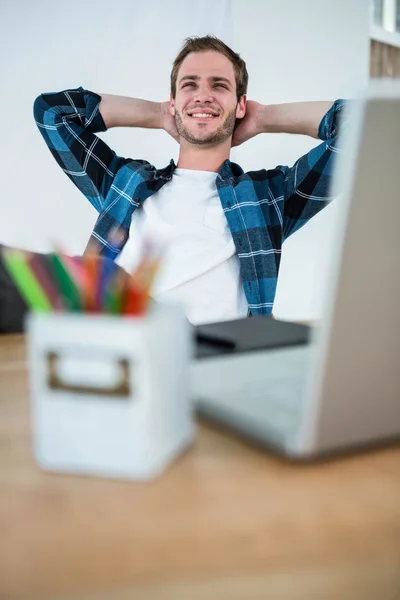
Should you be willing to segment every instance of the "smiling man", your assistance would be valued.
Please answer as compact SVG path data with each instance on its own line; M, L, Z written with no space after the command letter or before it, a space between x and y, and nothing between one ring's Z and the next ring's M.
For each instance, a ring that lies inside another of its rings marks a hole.
M175 69L177 81L173 78L172 85L170 108L171 114L175 117L176 127L180 137L181 149L181 154L186 153L186 159L191 148L194 157L198 156L199 147L208 149L212 147L218 147L223 158L229 155L232 133L237 119L243 118L246 110L246 97L244 88L240 90L238 95L233 64L226 56L213 52L207 52L193 52L187 55L180 66L179 71Z
M160 301L178 301L184 305L189 319L195 324L242 317L248 314L270 314L273 307L283 241L328 204L332 169L344 101L264 105L247 99L248 72L240 56L215 37L187 38L172 67L170 101L161 103L97 93L80 88L40 95L35 102L34 115L41 134L59 165L99 212L90 242L92 248L95 243L99 253L114 259L126 270L133 269L144 239L150 235L164 237L169 240L162 267L153 290L153 296ZM259 134L279 132L303 134L322 139L322 143L298 160L293 167L282 166L246 173L229 159L231 148ZM120 157L95 134L113 127L163 128L179 142L179 156L177 165L171 160L168 166L158 169L146 161Z

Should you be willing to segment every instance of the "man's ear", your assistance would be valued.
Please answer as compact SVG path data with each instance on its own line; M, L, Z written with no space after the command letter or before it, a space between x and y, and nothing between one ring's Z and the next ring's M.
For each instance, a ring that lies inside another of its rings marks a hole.
M170 104L169 108L171 116L175 116L175 101L173 97L172 92L170 92Z
M237 106L236 113L236 117L237 119L241 119L245 116L246 112L247 102L247 96L243 95L240 99Z

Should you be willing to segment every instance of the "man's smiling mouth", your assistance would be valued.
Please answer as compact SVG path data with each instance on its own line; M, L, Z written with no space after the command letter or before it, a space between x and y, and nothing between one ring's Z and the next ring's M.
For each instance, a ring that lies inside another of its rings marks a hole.
M208 119L212 119L218 117L218 114L210 111L208 110L204 111L199 110L195 111L191 111L187 113L189 117L194 118Z
M214 115L203 113L196 113L189 115L193 118L207 118L211 119L216 117L218 115Z

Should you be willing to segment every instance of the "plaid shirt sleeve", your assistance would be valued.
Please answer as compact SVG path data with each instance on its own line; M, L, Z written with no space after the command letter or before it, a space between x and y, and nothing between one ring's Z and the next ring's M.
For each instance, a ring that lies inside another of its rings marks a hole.
M56 93L44 93L37 98L34 103L34 117L39 130L51 152L59 165L67 175L98 211L102 210L105 198L111 186L116 173L124 160L116 155L96 134L107 129L99 110L100 96L80 87Z
M340 151L338 143L338 136L341 129L345 124L344 114L346 102L340 99L335 101L333 105L323 118L319 126L318 135L323 142L304 155L291 167L278 167L284 174L284 204L283 235L284 239L302 227L311 218L329 203L333 198L330 194L335 155Z

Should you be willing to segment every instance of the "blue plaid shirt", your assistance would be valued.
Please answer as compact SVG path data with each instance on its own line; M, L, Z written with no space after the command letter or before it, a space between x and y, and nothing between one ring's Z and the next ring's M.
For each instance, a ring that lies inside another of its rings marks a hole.
M221 203L236 247L245 294L252 314L270 314L274 303L283 242L332 200L329 194L340 123L340 114L346 103L342 100L337 100L323 118L319 126L318 136L323 142L298 160L292 167L278 166L274 169L243 172L240 166L227 159L216 174L216 184ZM146 161L120 157L95 134L107 130L99 110L100 96L81 87L56 93L41 94L34 103L34 116L40 132L58 164L96 209L99 214L89 242L96 242L99 253L114 259L128 240L132 216L137 207L171 180L176 165L172 159L166 168L158 169ZM118 232L110 239L110 232Z

